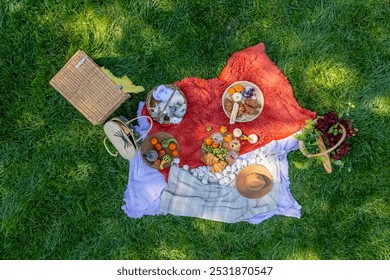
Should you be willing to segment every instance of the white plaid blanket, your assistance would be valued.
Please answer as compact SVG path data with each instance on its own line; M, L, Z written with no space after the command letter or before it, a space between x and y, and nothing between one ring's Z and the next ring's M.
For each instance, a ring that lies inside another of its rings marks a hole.
M266 195L258 199L249 199L241 196L234 186L235 179L231 179L222 186L218 182L205 184L188 170L174 166L171 167L168 180L168 186L163 192L160 207L160 211L164 213L170 213L176 215L195 217L229 223L233 223L246 220L259 214L263 214L273 211L278 208L279 193L280 185L280 163L278 157L275 152L275 141L251 154L250 158L237 160L233 166L237 171L248 165L256 163L266 166L270 171L273 177L273 186L270 192Z

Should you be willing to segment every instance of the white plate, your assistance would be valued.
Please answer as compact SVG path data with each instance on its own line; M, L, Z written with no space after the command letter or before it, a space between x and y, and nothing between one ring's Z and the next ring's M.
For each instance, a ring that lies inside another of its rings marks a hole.
M231 114L227 112L225 108L224 101L227 98L231 100L232 100L231 96L228 92L228 89L238 84L241 84L244 88L248 86L252 87L255 89L254 93L259 104L260 104L260 108L256 108L256 114L252 115L251 115L244 113L241 117L237 117L235 121L238 122L249 122L257 118L261 113L263 109L264 105L264 97L262 92L259 87L252 83L247 81L237 81L227 87L223 94L222 99L222 106L225 113L229 119ZM247 99L243 98L241 102L243 102Z

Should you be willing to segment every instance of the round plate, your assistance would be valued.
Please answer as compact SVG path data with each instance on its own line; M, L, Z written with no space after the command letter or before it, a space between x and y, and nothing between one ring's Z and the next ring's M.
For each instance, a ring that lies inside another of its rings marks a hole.
M143 159L146 164L153 168L160 170L160 167L146 160L145 156L149 151L154 150L154 145L151 144L151 139L155 137L158 139L158 143L163 143L161 142L167 139L172 138L176 140L174 136L168 133L164 132L158 132L158 133L150 135L148 135L142 143L141 148L141 154ZM167 154L171 156L171 161L163 165L163 169L164 169L171 166L172 161L175 157L172 156L172 151L167 148L163 149ZM176 148L179 152L179 157L180 155L180 150L178 142L177 144L177 148ZM158 159L162 160L163 157L159 156Z
M248 86L249 86L255 89L254 93L256 97L256 99L260 106L260 108L255 108L255 110L256 114L252 115L247 114L245 113L241 116L236 118L236 122L249 122L257 118L261 113L263 109L264 103L264 97L262 92L259 87L252 83L247 81L237 81L229 86L224 92L222 98L222 106L225 113L230 120L231 113L227 112L224 102L226 98L232 100L231 94L228 93L229 88L233 87L238 84L241 84L244 88ZM245 102L245 98L244 97L241 102Z
M221 144L223 148L227 149L229 155L229 152L236 153L236 157L234 158L229 158L229 156L224 160L227 164L228 165L232 165L236 160L239 154L241 144L233 134L229 132L221 133L217 131L211 134L203 140L202 145L206 142L204 141L209 137L214 140L212 141L217 143L220 141L214 141L216 139L213 139L213 135L218 134L222 135L222 137ZM224 137L228 135L229 135L233 138L230 142L226 142L224 141ZM202 149L202 155L203 155L209 152L207 152Z

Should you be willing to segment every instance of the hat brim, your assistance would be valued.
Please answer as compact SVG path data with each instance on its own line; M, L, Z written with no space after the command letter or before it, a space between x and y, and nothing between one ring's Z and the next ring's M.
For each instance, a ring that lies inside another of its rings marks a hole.
M243 197L254 199L262 197L269 193L271 191L273 184L273 179L272 175L268 169L264 166L259 164L254 164L256 165L251 165L243 169L238 173L235 184L237 190ZM249 175L254 173L262 175L265 181L265 186L258 190L254 190L249 187L245 182L245 178Z

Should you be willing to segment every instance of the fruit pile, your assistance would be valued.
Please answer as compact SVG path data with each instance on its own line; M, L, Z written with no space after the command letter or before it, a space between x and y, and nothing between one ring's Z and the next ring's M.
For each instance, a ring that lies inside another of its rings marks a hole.
M227 165L231 165L235 161L238 156L240 146L240 142L236 140L236 139L232 133L227 132L226 127L222 126L219 132L215 132L205 139L204 140L201 146L202 150L202 154L201 161L205 164L211 167L210 171L216 173L223 171Z
M151 148L144 154L144 159L151 165L155 168L164 169L164 164L171 162L175 158L179 156L178 144L175 138L169 138L159 141L158 137L153 137L149 139Z

